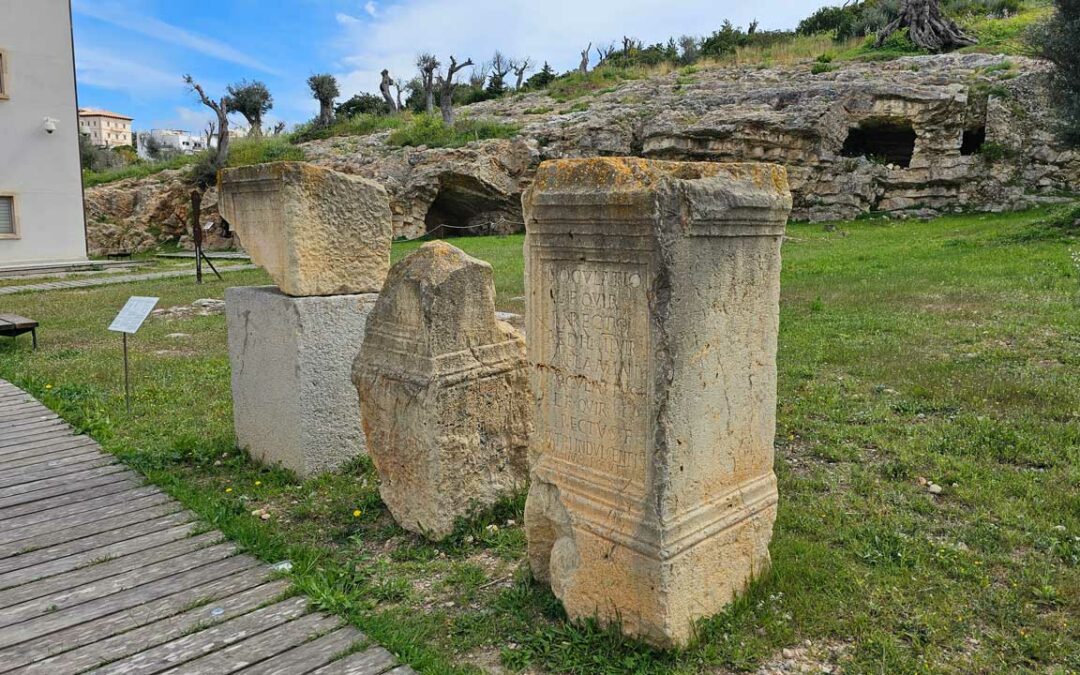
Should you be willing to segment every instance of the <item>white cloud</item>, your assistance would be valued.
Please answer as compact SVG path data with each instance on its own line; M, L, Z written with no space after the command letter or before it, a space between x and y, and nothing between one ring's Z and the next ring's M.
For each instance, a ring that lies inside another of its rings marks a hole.
M107 3L100 0L73 0L73 10L78 13L135 32L166 42L186 48L217 59L272 74L279 74L276 70L254 58L220 41L194 33L152 17L135 14L130 9L115 3Z
M337 43L341 56L343 95L377 90L380 70L385 67L398 77L413 76L415 56L420 51L432 51L443 61L450 55L482 62L498 49L511 56L530 56L538 65L546 61L561 72L577 65L581 50L590 42L596 45L617 41L625 34L652 43L683 34L705 35L719 28L725 18L742 27L758 18L762 29L793 28L798 21L823 4L823 0L760 0L750 3L727 0L674 0L661 4L653 0L551 0L539 4L532 0L410 0L385 7L371 20L345 25Z
M334 16L338 24L344 26L353 26L362 22L357 18L348 14L339 12Z
M77 76L80 84L92 85L108 89L129 92L134 96L159 94L169 91L180 91L184 86L180 77L174 73L169 73L144 64L122 58L108 51L92 47L81 46L77 47Z
M364 10L372 17L376 17L379 15L377 3L372 0L368 0L364 6Z

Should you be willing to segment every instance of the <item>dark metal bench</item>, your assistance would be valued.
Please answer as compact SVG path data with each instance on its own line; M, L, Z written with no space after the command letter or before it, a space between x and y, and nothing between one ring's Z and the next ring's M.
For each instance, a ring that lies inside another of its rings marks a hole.
M18 315L10 314L0 314L0 336L12 337L12 339L28 332L32 334L33 347L36 351L37 345L36 329L39 325L38 322Z

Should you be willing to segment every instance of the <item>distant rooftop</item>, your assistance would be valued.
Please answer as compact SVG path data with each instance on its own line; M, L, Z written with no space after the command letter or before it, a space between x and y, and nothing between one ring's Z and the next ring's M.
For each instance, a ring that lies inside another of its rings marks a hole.
M128 116L102 109L90 108L80 108L78 111L79 116L106 117L130 121L135 118Z

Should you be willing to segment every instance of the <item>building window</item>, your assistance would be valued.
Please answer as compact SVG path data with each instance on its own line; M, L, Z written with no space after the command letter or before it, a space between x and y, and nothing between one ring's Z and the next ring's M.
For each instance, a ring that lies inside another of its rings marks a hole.
M14 197L10 195L0 195L0 238L16 238L18 235Z
M8 59L6 53L2 50L0 50L0 99L9 99L9 94Z

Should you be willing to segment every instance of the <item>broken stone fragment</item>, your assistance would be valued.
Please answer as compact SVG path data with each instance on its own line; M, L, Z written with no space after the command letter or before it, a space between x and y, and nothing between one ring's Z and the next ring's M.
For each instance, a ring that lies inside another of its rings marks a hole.
M393 266L367 324L363 344L353 367L353 380L358 392L367 447L380 477L380 494L397 522L404 528L438 541L453 532L455 521L524 488L527 475L526 457L530 415L524 339L509 325L496 319L492 267L443 242L431 242Z
M717 613L769 565L769 544L778 501L773 465L781 239L792 203L784 167L774 165L688 163L606 158L544 162L525 200L528 358L536 424L530 442L531 483L526 509L529 563L536 579L548 583L572 619L596 618L664 648L689 642L695 620Z
M324 296L378 292L388 271L392 229L389 201L384 188L375 182L301 162L280 162L223 170L219 181L221 210L255 263L263 267L283 292L291 296Z

